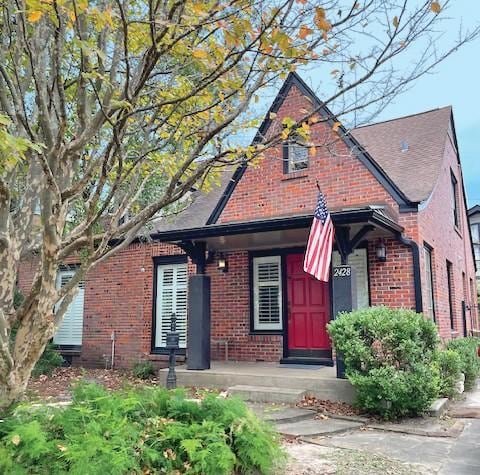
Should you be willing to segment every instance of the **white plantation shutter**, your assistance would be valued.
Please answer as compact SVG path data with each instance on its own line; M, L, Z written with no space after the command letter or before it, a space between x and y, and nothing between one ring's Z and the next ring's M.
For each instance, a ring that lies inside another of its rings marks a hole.
M357 308L368 308L370 304L369 301L368 265L367 264L367 250L363 248L355 250L348 258L348 265L352 266L356 271L357 291ZM333 257L333 265L336 266L341 265L341 260L339 252L334 250Z
M282 298L281 275L281 260L280 256L269 256L263 257L253 258L254 278L254 325L256 330L278 330L282 329Z
M180 348L186 348L187 322L187 295L188 273L187 264L169 264L157 266L157 287L156 318L155 347L162 348L166 346L166 334L171 330L171 319L172 313L175 313L177 330L179 333L179 344Z
M82 346L83 325L84 303L84 283L80 282L78 289L78 293L69 306L64 316L64 318L53 338L54 345L69 345ZM73 271L59 271L57 278L57 288L60 288L67 284L73 276L75 272Z

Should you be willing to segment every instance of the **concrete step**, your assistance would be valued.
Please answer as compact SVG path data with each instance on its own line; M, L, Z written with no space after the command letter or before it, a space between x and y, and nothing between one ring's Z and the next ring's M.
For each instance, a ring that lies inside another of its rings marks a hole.
M307 390L300 389L284 388L265 386L239 385L228 387L228 392L233 395L238 396L246 401L259 402L284 403L294 404L302 400L303 397L307 394Z
M449 403L449 399L447 398L439 398L434 401L426 412L427 415L433 417L439 417L447 410Z
M289 423L277 424L276 427L279 433L288 437L309 437L334 434L354 430L364 426L364 424L357 422L330 418L328 419L313 419L305 420Z
M327 399L333 401L352 403L355 398L355 390L348 380L335 378L334 373L330 376L323 376L323 370L313 371L274 368L274 371L265 371L262 367L258 370L253 366L248 368L233 366L230 371L213 367L209 370L201 371L188 370L184 367L177 367L177 386L205 387L223 389L238 385L244 385L278 387L295 389L296 388L304 388L318 399ZM166 377L167 369L161 369L162 378Z
M314 410L295 407L290 407L285 405L251 403L248 405L258 416L267 421L279 424L297 422L303 420L313 419L318 412Z

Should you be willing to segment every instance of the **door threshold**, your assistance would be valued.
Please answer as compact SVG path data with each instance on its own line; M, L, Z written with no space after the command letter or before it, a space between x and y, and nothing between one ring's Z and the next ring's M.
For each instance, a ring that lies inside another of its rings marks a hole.
M330 366L334 366L334 362L333 359L329 358L302 357L285 357L280 360L280 364L284 364L286 365L290 364L295 365L315 365Z

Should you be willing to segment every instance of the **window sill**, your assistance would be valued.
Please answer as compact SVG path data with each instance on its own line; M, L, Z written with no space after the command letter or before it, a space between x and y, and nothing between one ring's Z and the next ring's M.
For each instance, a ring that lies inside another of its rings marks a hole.
M286 181L291 180L308 177L308 172L304 171L298 171L294 172L286 173L281 179L281 181Z

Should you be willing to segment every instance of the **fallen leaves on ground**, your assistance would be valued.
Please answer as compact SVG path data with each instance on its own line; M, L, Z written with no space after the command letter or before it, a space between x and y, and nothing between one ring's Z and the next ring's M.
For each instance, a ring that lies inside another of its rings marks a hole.
M313 408L317 409L320 414L330 414L348 416L355 416L360 414L359 410L348 404L340 402L335 402L328 400L320 400L313 396L305 396L297 405L298 407L309 408Z
M81 381L85 381L100 384L110 390L117 390L127 386L155 386L161 383L157 377L144 380L134 377L130 371L124 370L88 369L77 367L67 367L65 368L56 368L50 376L42 375L36 378L32 378L28 385L27 392L28 398L34 400L68 400L71 396L71 390L74 385Z

